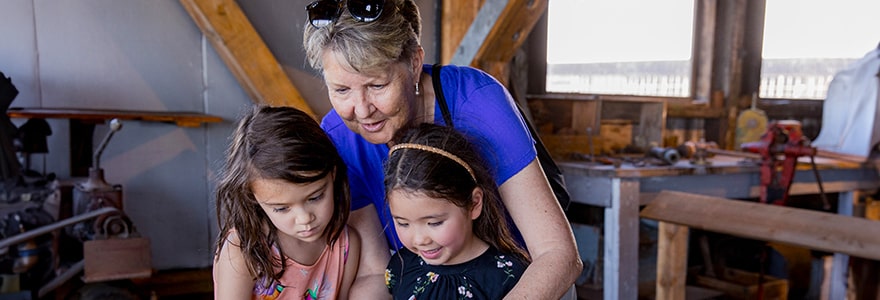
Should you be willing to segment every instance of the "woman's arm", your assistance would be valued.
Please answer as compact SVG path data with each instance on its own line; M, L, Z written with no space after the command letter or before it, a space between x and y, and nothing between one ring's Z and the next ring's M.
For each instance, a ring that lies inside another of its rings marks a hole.
M339 295L339 299L356 299L359 297L352 297L350 291L351 291L351 287L357 275L359 265L361 249L361 240L356 230L348 229L349 240L348 257L344 267L343 280Z
M523 169L500 186L500 193L506 208L511 215L525 241L533 261L514 288L504 299L558 299L569 290L583 269L571 228L549 185L537 159L535 159Z
M250 275L245 263L245 259L241 251L237 234L233 232L230 233L219 254L215 259L213 268L214 290L214 299L222 300L225 299L252 299L255 282L254 277Z
M350 292L351 295L358 295L357 298L366 299L392 299L385 284L384 279L385 269L390 258L390 251L387 244L382 225L379 219L375 208L372 204L351 212L349 220L349 226L355 229L361 240L360 261L356 278Z

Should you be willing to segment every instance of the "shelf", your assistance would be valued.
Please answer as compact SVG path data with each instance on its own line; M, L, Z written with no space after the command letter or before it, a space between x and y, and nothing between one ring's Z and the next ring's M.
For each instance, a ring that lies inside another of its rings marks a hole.
M119 110L86 109L66 108L26 108L14 107L7 110L7 115L11 118L68 119L69 125L69 144L71 176L78 176L83 177L88 176L92 161L94 131L96 124L103 124L112 119L169 123L181 127L197 127L205 123L223 122L223 118L200 113L186 112Z
M119 110L83 109L61 108L26 108L14 107L7 110L7 115L12 118L49 118L72 119L90 123L103 123L108 120L116 118L122 120L133 120L157 122L173 123L181 127L197 127L204 123L212 123L221 122L222 118L215 116L192 112L150 111Z

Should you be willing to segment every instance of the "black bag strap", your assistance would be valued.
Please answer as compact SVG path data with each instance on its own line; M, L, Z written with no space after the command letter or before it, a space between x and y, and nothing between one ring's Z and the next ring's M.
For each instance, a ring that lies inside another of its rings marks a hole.
M447 126L454 127L444 94L442 90L442 86L440 80L440 72L442 65L438 64L434 64L432 67L432 81L435 95L436 95L441 111L444 120Z
M530 134L535 141L535 146L539 162L556 197L564 211L567 210L571 200L564 182L561 170L555 163L530 121L525 115L519 103L515 103L518 111L526 124ZM454 127L440 81L440 74L441 64L436 64L432 66L432 83L434 88L434 92L439 103L440 109L447 126Z

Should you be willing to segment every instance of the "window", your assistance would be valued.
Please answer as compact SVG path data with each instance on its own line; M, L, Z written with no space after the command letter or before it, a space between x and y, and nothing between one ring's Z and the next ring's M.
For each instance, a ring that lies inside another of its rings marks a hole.
M549 0L548 13L547 71L546 86L547 92L686 97L690 96L693 19L694 1L670 0Z
M825 99L828 85L835 74L877 47L880 40L880 0L771 0L766 3L760 90L760 97L765 98L800 99Z

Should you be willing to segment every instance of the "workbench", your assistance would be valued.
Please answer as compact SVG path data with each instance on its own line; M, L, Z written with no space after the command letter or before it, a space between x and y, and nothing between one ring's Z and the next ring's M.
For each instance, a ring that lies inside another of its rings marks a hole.
M761 190L758 162L754 160L736 156L716 155L708 160L708 164L701 165L682 160L671 166L636 166L625 163L618 167L585 161L559 161L572 201L604 208L603 285L603 299L637 299L638 291L639 210L661 191L665 190L685 192L734 199L757 199ZM854 203L858 200L858 192L880 188L880 180L876 165L827 158L815 157L825 194L839 193L837 214L852 216ZM833 254L829 292L830 299L842 299L846 292L847 255ZM790 189L790 195L819 194L820 189L813 171L808 165L799 165ZM809 162L809 157L801 157L800 162Z

